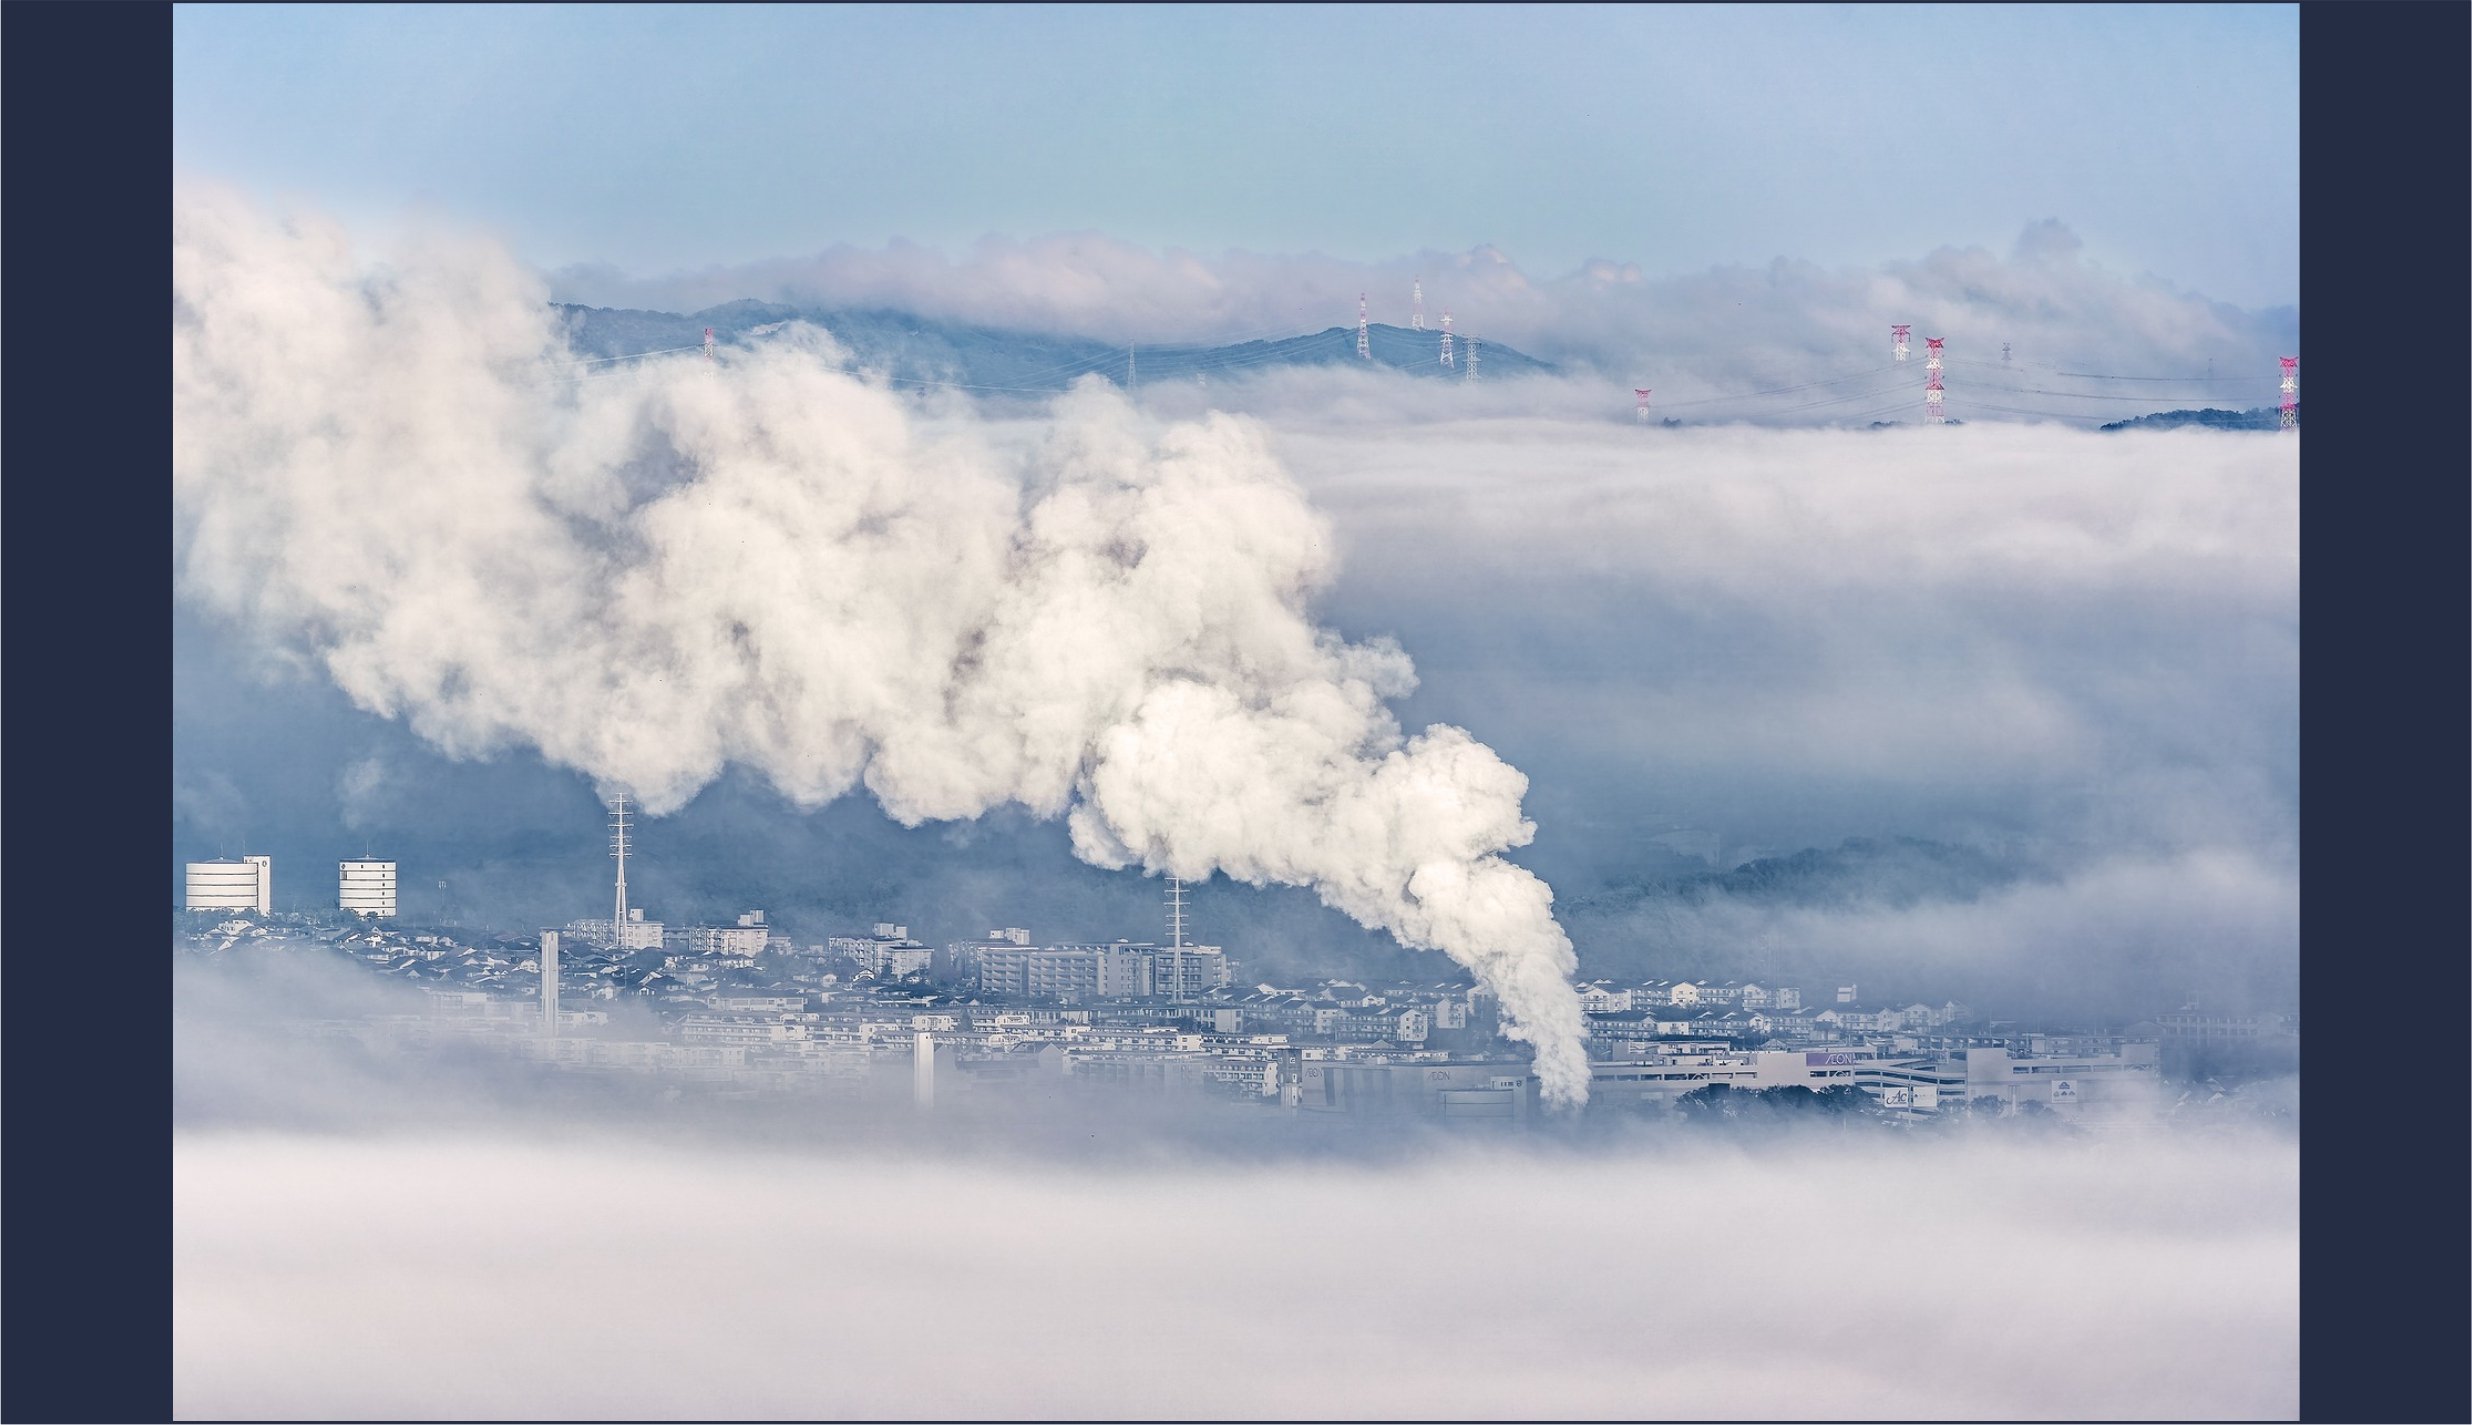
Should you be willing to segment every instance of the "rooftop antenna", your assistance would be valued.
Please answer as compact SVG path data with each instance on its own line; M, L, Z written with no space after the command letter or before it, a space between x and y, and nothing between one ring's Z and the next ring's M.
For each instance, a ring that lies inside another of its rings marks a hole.
M1357 355L1363 359L1370 359L1369 332L1366 295L1360 292L1360 306L1357 333Z
M611 853L616 862L615 903L611 949L616 950L622 947L628 915L626 870L627 855L630 848L629 825L626 794L621 792L614 798L611 815Z
M1904 362L1908 359L1911 324L1893 324L1891 328L1893 357L1896 362Z
M1171 939L1171 948L1184 949L1186 928L1185 887L1183 879L1172 875L1167 878L1167 892L1166 901Z
M1927 351L1926 421L1931 424L1945 424L1944 393L1942 381L1944 338L1926 338Z
M1455 367L1452 330L1452 314L1446 309L1441 318L1440 364L1446 367Z
M1421 331L1425 329L1424 312L1422 302L1421 278L1414 279L1413 288L1411 325L1412 330Z

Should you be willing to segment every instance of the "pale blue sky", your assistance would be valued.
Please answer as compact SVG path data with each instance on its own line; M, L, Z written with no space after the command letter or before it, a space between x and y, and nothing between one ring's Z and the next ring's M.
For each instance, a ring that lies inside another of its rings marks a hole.
M2085 240L2087 258L2250 307L2298 303L2298 26L2296 6L1339 8L179 7L175 12L175 158L178 169L369 221L424 207L492 227L541 267L603 261L642 275L904 238L955 251L981 235L1093 230L1149 245L1381 259L1492 242L1541 277L1597 256L1638 263L1652 276L1787 256L1840 265L1915 257L1942 243L2006 248L2030 219L2060 217Z

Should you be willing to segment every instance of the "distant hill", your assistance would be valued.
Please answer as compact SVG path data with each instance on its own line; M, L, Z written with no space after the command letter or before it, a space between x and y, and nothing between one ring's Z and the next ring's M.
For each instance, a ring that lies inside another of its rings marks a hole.
M1731 901L1808 906L1842 906L1868 902L1903 907L1933 900L1969 901L2033 875L2028 867L1972 848L1910 837L1849 838L1833 849L1811 848L1788 855L1749 861L1728 871L1695 873L1678 877L1642 877L1569 898L1574 916L1623 912L1658 903L1689 906Z
M571 345L581 355L607 359L698 345L707 326L721 343L743 344L788 321L804 320L825 328L849 350L860 366L914 382L948 383L987 391L1059 392L1082 375L1095 373L1124 385L1129 371L1137 385L1229 378L1282 366L1332 366L1357 361L1354 329L1346 326L1283 339L1222 346L1189 344L1127 347L1078 336L1024 332L935 320L888 309L818 310L741 300L689 314L557 305ZM1367 333L1371 364L1430 379L1456 379L1464 373L1468 342L1457 340L1458 367L1439 363L1439 333L1374 324ZM1551 371L1550 364L1488 341L1481 348L1480 380Z
M2025 859L1917 837L1850 838L1834 848L1814 848L1748 862L1728 870L1671 876L1648 873L1569 896L1558 891L1554 909L1593 973L1780 977L1810 989L1846 971L1833 956L1815 957L1789 934L1772 949L1762 939L1756 952L1744 937L1794 922L1768 919L1776 911L1799 911L1851 918L1930 905L1968 905L2020 885L2049 881L2051 872ZM1876 993L1968 993L1966 976L1891 970L1895 956L1878 957L1863 979Z
M1697 875L1666 884L1664 892L1692 904L1723 898L1807 905L1842 905L1869 900L1902 907L1933 899L1968 900L2021 878L2020 868L1975 849L1911 837L1846 839L1834 850L1811 848L1786 856L1751 861L1725 872Z
M2102 425L2098 428L2104 432L2137 429L2169 429L2192 425L2225 430L2278 430L2280 426L2279 410L2275 408L2260 408L2241 411L2208 408L2196 410L2184 409L2152 414Z

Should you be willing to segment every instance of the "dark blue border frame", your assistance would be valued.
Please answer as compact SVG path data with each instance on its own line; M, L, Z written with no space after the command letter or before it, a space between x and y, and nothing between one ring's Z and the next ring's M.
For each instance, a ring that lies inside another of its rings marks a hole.
M2467 1137L2467 1013L2472 1013L2472 918L2467 915L2467 789L2472 718L2466 541L2472 536L2472 360L2467 353L2472 103L2466 102L2472 9L2461 5L2322 0L2302 7L2303 279L2317 360L2304 362L2302 795L2304 1016L2319 1073L2303 1075L2303 1419L2453 1423L2472 1419L2467 1259L2472 1256L2472 1137ZM2376 1002L2411 1007L2432 1019L2351 1032L2346 1017Z
M113 868L154 865L169 771L169 409L163 332L170 149L171 7L23 0L0 7L1 280L7 285L0 355L0 542L0 653L5 659L0 758L4 758L5 984L0 989L1 1268L0 1418L18 1422L170 1419L169 982L161 912Z

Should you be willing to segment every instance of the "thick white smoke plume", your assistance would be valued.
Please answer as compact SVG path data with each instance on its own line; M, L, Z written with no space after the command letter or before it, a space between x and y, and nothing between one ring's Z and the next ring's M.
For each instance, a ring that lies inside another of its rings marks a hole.
M1577 1102L1587 1086L1571 951L1543 882L1499 854L1530 841L1523 775L1454 726L1406 736L1383 702L1414 687L1408 658L1387 640L1352 645L1313 624L1308 602L1333 576L1330 532L1248 423L1224 415L1160 426L1095 384L1068 394L1026 444L958 414L934 416L839 370L829 338L812 332L757 350L578 376L536 278L491 244L433 235L375 271L331 225L279 223L220 193L185 193L175 205L175 544L181 591L332 678L354 701L465 757L525 744L662 814L738 763L810 807L863 785L901 822L971 817L1008 802L1068 820L1077 853L1100 866L1311 886L1335 909L1462 963L1499 994L1509 1032L1533 1044L1546 1095Z

